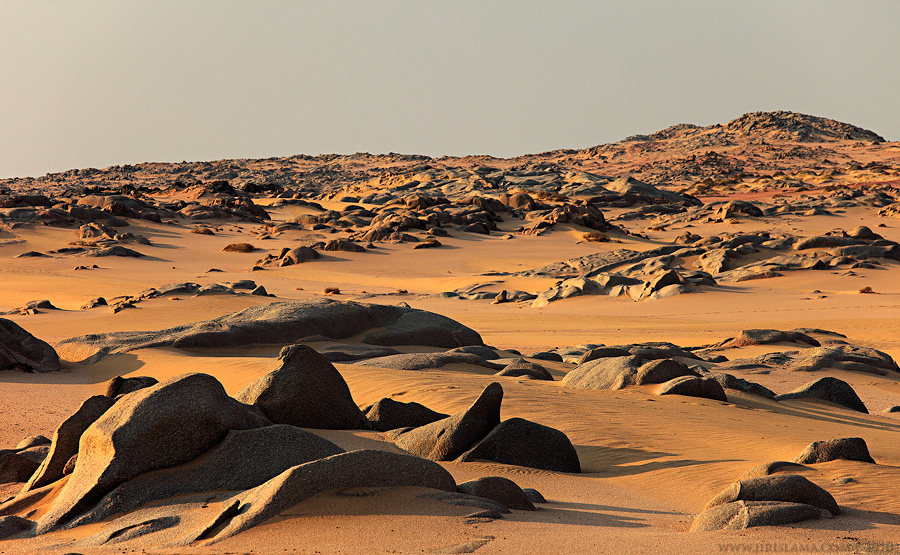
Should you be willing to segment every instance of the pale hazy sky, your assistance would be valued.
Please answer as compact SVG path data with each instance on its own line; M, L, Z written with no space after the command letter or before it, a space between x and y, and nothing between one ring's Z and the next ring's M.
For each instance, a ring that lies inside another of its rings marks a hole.
M703 125L725 122L749 111L784 109L828 117L866 127L894 141L900 138L900 1L738 1L734 0L565 2L561 1L254 1L0 0L0 177L38 175L74 168L152 161L205 160L327 153L394 152L440 155L487 154L506 156L563 148L583 148L685 122Z

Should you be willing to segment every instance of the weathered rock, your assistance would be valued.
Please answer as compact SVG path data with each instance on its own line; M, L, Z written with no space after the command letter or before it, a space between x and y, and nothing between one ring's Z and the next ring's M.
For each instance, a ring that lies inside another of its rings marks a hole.
M741 481L753 478L759 478L771 475L783 469L789 469L793 471L798 471L807 468L801 464L785 461L772 461L754 466L747 470L738 480Z
M360 366L369 366L411 371L442 367L449 364L456 364L460 363L471 364L494 370L502 368L499 364L489 362L477 355L469 353L449 352L433 353L406 353L391 355L355 362L354 364Z
M336 455L293 467L265 483L240 495L239 499L241 511L230 518L219 519L225 526L211 538L211 542L220 541L266 521L288 508L320 492L339 488L417 486L452 492L457 488L452 476L437 463L412 456L372 450L361 450Z
M29 372L51 372L61 370L60 359L55 350L47 343L35 337L11 320L0 318L0 370L7 370L14 369Z
M450 417L448 415L434 411L416 402L407 403L396 401L390 398L383 398L371 406L366 412L366 417L376 430L382 432L402 428L415 428Z
M531 488L522 488L522 490L528 497L533 503L547 503L547 501L544 497L538 490Z
M776 394L767 388L757 383L733 376L727 373L715 372L708 375L717 381L723 389L732 389L765 397L771 399L775 398Z
M802 476L791 474L775 474L773 475L734 482L709 502L705 509L737 501L776 501L808 504L828 511L834 515L840 514L840 509L832 496L825 490Z
M180 466L141 475L119 486L104 497L91 510L74 521L72 527L100 521L115 514L128 511L152 501L189 493L217 490L246 490L260 485L292 467L345 452L340 447L321 437L291 425L274 425L255 429L230 431L223 441L197 459Z
M120 245L113 245L113 246L94 249L89 250L84 253L85 256L98 257L106 257L113 256L138 258L146 256L141 253L132 249L127 248Z
M38 445L27 448L18 450L16 454L27 458L39 465L45 460L49 451L50 445Z
M580 364L568 372L561 382L565 385L571 387L590 389L608 389L617 390L632 384L631 379L642 360L639 356L614 356L594 360Z
M18 516L11 515L0 517L0 540L6 539L11 536L30 529L34 525L33 521Z
M17 453L7 453L0 456L0 484L20 482L26 482L38 468L39 464L28 458Z
M118 332L81 336L62 341L56 347L69 354L66 359L90 363L95 362L107 356L141 348L161 347L200 348L233 347L252 344L290 344L304 338L314 336L338 339L354 336L370 330L377 330L366 337L365 343L381 345L410 344L444 347L457 347L467 345L482 345L483 341L475 331L451 319L431 313L405 307L320 299L312 301L274 302L252 307L213 319L156 331Z
M88 310L102 306L108 306L108 303L105 298L101 297L97 297L90 300L81 307L81 310Z
M520 358L504 367L496 376L517 377L526 377L537 380L553 381L553 376L541 365Z
M137 376L125 378L117 376L107 382L105 396L113 399L121 395L127 394L138 390L158 384L158 380L152 377L144 376Z
M78 461L72 474L47 512L38 522L37 533L41 534L55 529L89 508L116 486L143 473L182 464L195 458L222 440L229 430L254 428L269 424L264 418L228 396L221 384L213 376L195 373L175 377L154 386L137 391L122 398L84 431L79 443Z
M500 410L503 394L503 390L499 383L492 383L484 389L478 398L468 409L441 420L419 427L393 434L394 441L401 448L415 455L434 460L444 461L455 459L487 436L500 422Z
M47 456L25 486L23 491L33 490L61 479L64 475L63 471L70 458L78 452L79 442L84 431L107 411L114 403L114 399L101 395L96 395L85 400L76 412L63 421L55 432L49 452Z
M453 492L441 491L430 491L421 493L416 495L417 498L431 499L441 501L447 504L466 507L472 507L481 510L476 513L468 515L467 518L476 517L495 519L502 518L502 514L509 514L511 511L504 505L494 500L457 491Z
M514 482L506 478L494 476L489 476L462 483L457 486L459 491L466 494L494 500L511 509L516 509L534 511L536 509L527 494Z
M501 357L490 347L482 345L471 345L454 348L445 352L450 353L465 353L474 354L486 360L495 360Z
M631 354L628 350L618 347L598 347L589 350L582 355L579 361L579 365L584 363L603 358L622 357L630 356Z
M311 348L303 345L292 345L282 349L279 356L280 366L242 389L235 397L239 401L259 407L272 422L310 428L333 429L370 429L370 425L353 400L349 388L341 375L328 360Z
M868 450L865 440L858 437L837 438L829 441L817 441L810 444L804 451L794 458L793 462L800 464L814 464L827 462L838 459L875 463Z
M388 325L382 330L372 331L364 337L363 341L372 344L393 346L398 345L425 345L448 348L483 344L480 336L474 331L444 316L429 312L417 310L411 310L406 312L396 321Z
M482 459L507 464L561 472L580 473L580 463L574 447L566 435L558 430L520 418L512 418L502 422L497 426L479 443L459 457L460 462L468 462Z
M38 446L47 445L49 446L52 442L50 439L43 435L39 434L25 438L16 445L14 449L22 450L27 449Z
M822 518L822 510L809 504L774 501L735 501L708 508L695 518L690 531L741 530L753 527L764 526L774 526Z
M564 384L571 387L599 389L621 389L627 386L659 383L685 376L696 377L697 373L684 364L673 359L659 358L646 362L644 357L639 354L626 356L602 358L581 364L570 371L563 379Z
M733 348L754 345L760 345L781 342L802 342L816 347L820 346L819 341L797 330L785 331L770 329L750 329L742 331L737 337L723 342L716 347L721 348Z
M859 412L868 413L867 408L849 384L836 378L830 377L824 377L804 385L788 393L778 395L774 398L779 401L794 399L815 398L825 400Z
M320 254L315 250L308 247L303 246L290 249L279 257L279 266L288 266L303 263L312 260L320 258Z
M654 391L655 395L668 395L672 394L705 398L721 401L727 401L727 396L718 381L710 377L682 376L663 383Z
M638 368L632 380L635 385L658 384L684 376L697 376L697 373L689 368L686 364L672 359L656 359L643 364Z
M402 353L400 351L391 347L367 345L339 344L333 344L320 347L316 345L315 350L321 354L331 362L352 362L360 360L390 356Z
M900 372L900 368L889 354L871 348L852 345L830 345L828 346L808 349L802 353L803 356L792 362L787 368L792 371L817 371L827 369L835 369L857 371L882 375L887 375L891 372Z

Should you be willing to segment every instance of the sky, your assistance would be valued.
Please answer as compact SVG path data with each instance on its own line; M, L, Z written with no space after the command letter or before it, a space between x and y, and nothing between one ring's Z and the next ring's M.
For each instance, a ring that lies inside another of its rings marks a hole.
M339 1L0 0L0 178L34 176L70 169L156 161L170 162L354 152L442 155L487 154L506 157L561 148L585 148L685 122L703 125L723 123L752 111L787 110L832 118L873 130L889 140L900 140L900 1L777 0L553 1Z

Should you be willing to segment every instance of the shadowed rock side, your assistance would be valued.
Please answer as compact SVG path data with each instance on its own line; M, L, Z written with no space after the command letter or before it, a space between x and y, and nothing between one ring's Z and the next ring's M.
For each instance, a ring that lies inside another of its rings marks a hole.
M11 320L0 318L0 370L22 370L28 372L52 372L61 370L60 361L56 351L47 343L35 337Z
M304 338L315 336L340 339L367 332L362 342L379 345L397 345L410 344L449 348L484 344L477 332L449 318L429 312L403 307L321 299L312 301L278 302L252 307L213 319L156 331L140 332L117 332L87 335L64 340L57 345L65 358L90 363L96 362L107 356L140 348L159 347L199 348L231 347L254 344L293 343Z
M372 429L370 425L352 398L349 388L341 375L328 360L311 348L303 345L292 345L282 349L279 356L280 366L271 372L251 383L235 395L236 400L257 407L274 423L321 429Z
M371 423L376 431L382 432L400 428L412 428L426 425L449 417L449 415L434 411L419 403L413 402L407 403L396 401L390 398L382 398L366 410L366 417Z

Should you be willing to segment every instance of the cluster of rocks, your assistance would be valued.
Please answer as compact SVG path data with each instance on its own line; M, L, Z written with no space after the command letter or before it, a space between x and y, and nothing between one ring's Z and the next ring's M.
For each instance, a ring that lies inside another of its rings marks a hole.
M809 333L831 336L839 335L825 330L809 329L783 330L755 329L743 331L737 338L730 338L713 345L685 349L669 343L645 343L611 346L592 344L532 355L576 364L561 381L568 387L617 390L632 385L660 384L655 391L656 395L678 394L726 401L725 389L731 389L762 396L778 401L794 399L821 399L858 412L868 413L868 409L850 385L840 379L828 376L813 380L791 391L778 395L762 385L735 376L728 372L818 372L832 370L847 370L879 375L897 375L900 368L889 354L871 348L845 344L841 339L830 339L830 343L823 345ZM801 351L778 351L751 358L730 360L714 353L721 349L776 343L783 341L803 343L813 346Z
M794 471L806 469L805 465L819 464L841 459L875 464L863 439L855 437L814 442L791 461L776 461L762 464L749 469L738 481L733 483L711 500L693 522L691 531L739 530L760 526L772 526L825 518L832 518L842 513L831 493L799 474L779 473L787 468Z
M282 344L306 341L337 340L360 335L364 344L381 346L414 345L449 348L484 344L477 332L447 317L433 313L402 306L382 305L327 299L308 301L275 302L252 307L210 320L192 323L161 330L93 334L66 339L56 345L61 352L72 348L73 353L92 353L81 362L92 363L111 355L142 348L157 347L201 348L232 347L257 344Z
M251 383L232 398L214 377L204 374L185 374L160 383L150 377L116 378L109 383L106 394L88 398L75 413L61 423L52 438L30 438L11 450L0 451L0 480L23 483L20 493L0 503L0 531L3 537L28 537L101 522L78 546L110 545L132 540L145 547L177 547L215 543L266 521L288 508L322 491L360 487L420 486L444 493L426 495L452 504L476 507L478 517L498 518L511 509L535 510L534 503L544 501L537 491L525 491L507 478L487 477L457 485L449 473L433 461L451 458L482 459L568 472L580 471L574 448L563 433L519 418L500 422L501 386L492 383L469 409L453 416L441 415L420 405L396 403L383 399L368 409L372 422L359 409L341 375L324 357L306 346L294 345L282 349L277 369ZM334 443L304 429L370 429L394 430L396 443L412 455L376 450L346 451ZM195 519L189 512L200 505L217 508ZM48 510L30 514L28 508L46 501ZM165 499L170 501L147 509L147 504ZM34 520L17 515L36 514Z
M0 195L0 223L11 228L26 225L47 225L57 227L70 227L74 225L97 224L115 228L129 226L127 219L143 220L160 223L165 219L169 221L179 217L194 220L222 219L261 223L269 218L268 213L247 195L234 190L222 191L222 184L211 183L195 185L197 201L167 201L155 200L151 194L117 194L110 190L78 196L78 189L65 190L51 196L43 194ZM156 190L157 195L163 191Z
M415 427L398 427L387 435L400 447L415 455L437 461L457 460L462 462L484 460L561 472L580 472L580 463L574 447L563 432L519 417L501 421L500 414L503 390L499 383L491 383L470 407L451 416ZM392 421L391 427L401 423Z
M475 284L466 289L441 294L466 299L495 299L499 302L530 301L532 307L541 307L558 300L587 295L623 296L636 301L665 298L724 283L731 283L776 277L787 271L873 268L882 264L881 259L900 260L900 245L884 239L867 227L860 226L848 232L839 230L826 235L803 238L794 236L776 236L766 232L751 234L725 234L704 238L689 232L678 238L675 245L666 245L643 251L620 249L597 253L554 263L539 268L515 272L490 272L482 275L493 277L517 276L526 277L538 276L560 278L554 286L538 293L498 291L489 284ZM682 264L685 258L697 258L693 268L687 268Z

